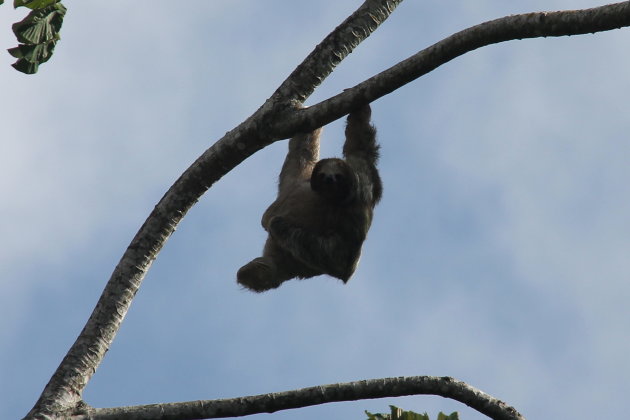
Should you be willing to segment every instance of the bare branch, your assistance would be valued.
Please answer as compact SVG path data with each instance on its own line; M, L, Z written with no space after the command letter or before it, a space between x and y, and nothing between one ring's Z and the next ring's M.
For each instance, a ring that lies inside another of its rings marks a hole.
M315 86L325 79L336 65L385 20L401 0L366 0L364 4L349 18L332 32L289 77L266 103L244 122L228 133L199 157L172 186L156 206L131 242L112 274L96 306L82 331L55 372L35 405L25 418L42 418L48 414L70 412L81 405L83 390L100 363L113 340L149 267L182 218L212 184L252 154L277 139L268 132L266 121L280 118L287 104L298 102L312 93Z
M302 111L297 108L330 73L338 63L385 20L401 0L366 0L362 6L319 45L260 108L247 120L228 133L199 157L181 176L158 203L134 238L115 269L93 312L83 330L54 374L27 418L40 418L82 410L81 393L109 348L149 267L181 219L211 185L252 154L276 140L289 137L297 132L315 129L343 116L361 104L368 103L389 93L458 56L486 45L516 39L580 34L609 30L630 25L630 1L584 10L547 13L532 13L507 17L484 23L455 34L381 73L338 95Z
M281 84L272 97L303 103L344 58L376 29L393 11L403 0L390 0L382 1L368 0L320 43L292 73L286 81Z
M179 403L100 409L92 409L89 414L90 420L149 420L153 419L176 420L201 419L235 417L261 413L271 413L282 410L298 408L335 402L415 395L437 395L459 401L495 420L524 420L523 416L514 409L503 402L465 383L449 377L416 376L412 377L384 378L313 387L290 391L230 399L195 401Z
M509 16L486 22L461 31L450 36L380 73L341 93L279 121L273 126L272 131L282 138L288 137L292 127L298 125L310 130L329 123L345 115L361 104L369 103L392 92L455 58L484 46L507 41L531 38L568 36L606 31L630 26L630 1L588 9L568 11L529 13Z

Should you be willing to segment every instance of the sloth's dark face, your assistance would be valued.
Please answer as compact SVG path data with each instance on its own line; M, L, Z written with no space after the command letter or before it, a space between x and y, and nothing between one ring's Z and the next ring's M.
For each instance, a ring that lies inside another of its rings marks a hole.
M319 194L337 204L343 204L348 202L352 199L354 186L355 182L353 173L351 169L344 160L332 158L334 159L325 159L318 162L313 171L311 178L311 188Z

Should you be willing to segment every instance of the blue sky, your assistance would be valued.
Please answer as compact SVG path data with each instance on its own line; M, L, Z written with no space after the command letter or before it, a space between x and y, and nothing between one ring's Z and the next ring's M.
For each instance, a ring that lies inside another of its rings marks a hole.
M257 153L217 183L188 214L151 268L117 337L84 394L89 405L110 406L234 397L360 379L407 375L451 375L514 405L528 418L608 418L626 410L630 371L630 257L630 121L627 116L630 29L593 35L508 42L469 53L372 104L382 146L381 170L385 189L357 272L347 285L328 277L286 283L277 290L259 296L239 289L235 282L235 270L260 253L265 237L259 217L274 197L276 180L287 144L281 141ZM299 2L236 0L174 4L71 3L54 58L33 77L14 72L9 54L0 53L0 195L0 419L19 419L28 411L82 327L124 249L160 197L181 172L211 144L257 109L313 47L361 2ZM359 82L456 31L506 14L597 6L605 2L570 1L492 2L407 1L335 71L306 103L313 104ZM464 420L485 418L461 404L437 397L420 396L329 405L299 410L300 418L363 418L363 409L382 413L390 403L420 412L459 411ZM6 5L0 8L0 52L15 45L9 26L25 14ZM340 155L343 125L339 121L324 128L322 156ZM295 410L255 418L294 419Z

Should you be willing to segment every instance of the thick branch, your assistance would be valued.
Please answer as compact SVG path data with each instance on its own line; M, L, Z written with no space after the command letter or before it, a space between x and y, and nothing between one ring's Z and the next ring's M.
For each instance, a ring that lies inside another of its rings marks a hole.
M333 31L289 77L266 103L242 124L227 134L210 148L188 168L166 193L151 213L132 241L114 270L94 310L82 331L45 388L37 403L26 418L40 418L73 410L81 405L82 392L111 344L149 267L182 218L212 184L252 154L277 139L268 130L268 122L282 117L284 105L304 99L359 42L366 38L389 14L401 0L367 0L364 4L348 19ZM313 63L326 63L319 66Z
M292 73L286 81L277 89L272 98L281 98L302 104L344 58L351 53L354 48L371 34L393 11L403 0L388 0L384 1L368 0L321 42Z
M294 114L289 118L280 120L272 127L272 131L282 138L288 137L292 127L296 125L304 126L307 131L327 124L345 115L361 104L369 103L392 92L455 58L484 46L506 41L530 38L567 36L599 32L630 26L630 1L583 10L529 13L509 16L486 22L461 31L450 36L386 70L335 96Z
M256 113L213 145L178 179L156 206L134 238L115 269L88 322L45 388L40 398L26 418L41 418L73 410L80 406L82 392L110 345L150 265L183 216L210 186L233 168L255 152L276 140L288 137L299 131L311 130L339 118L361 104L370 102L387 94L460 55L486 45L514 39L581 34L608 30L630 25L630 3L626 2L580 11L523 14L499 19L476 26L453 35L345 92L308 109L296 111L296 108L348 53L383 21L401 0L368 0L317 47Z
M278 411L335 402L415 395L437 395L459 401L495 420L524 420L523 416L514 409L503 402L458 380L448 377L417 376L377 379L313 387L292 391L229 399L196 401L168 404L161 404L91 410L89 419L94 420L151 420L155 419L174 420L203 419L233 417L262 413L272 413Z

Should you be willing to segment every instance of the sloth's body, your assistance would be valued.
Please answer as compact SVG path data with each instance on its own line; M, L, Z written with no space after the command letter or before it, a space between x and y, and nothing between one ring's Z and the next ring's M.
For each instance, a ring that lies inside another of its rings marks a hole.
M292 138L289 143L289 150L280 175L278 197L265 212L262 219L262 225L269 234L262 255L244 266L237 273L237 281L248 289L259 292L278 287L282 282L294 278L307 278L322 274L327 274L347 282L356 269L361 253L361 248L371 224L374 208L382 196L382 185L376 166L379 154L375 128L370 124L370 107L366 106L348 115L346 130L346 139L343 150L345 159L332 158L319 161L319 138L321 129Z

